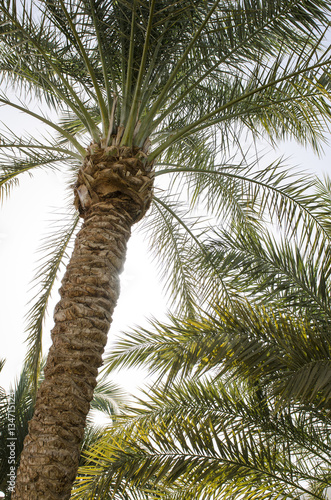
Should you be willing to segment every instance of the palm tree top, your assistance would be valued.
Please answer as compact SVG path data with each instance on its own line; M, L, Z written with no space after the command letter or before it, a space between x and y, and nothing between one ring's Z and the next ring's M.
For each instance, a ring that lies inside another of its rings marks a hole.
M78 135L86 132L95 143L106 145L114 143L129 146L135 145L148 152L151 139L154 145L150 156L153 160L173 144L195 134L206 136L205 130L216 126L225 139L228 134L224 123L235 121L255 131L264 129L270 135L293 133L302 140L316 142L322 120L314 133L308 121L316 115L316 107L311 104L304 108L293 99L299 79L302 94L315 93L325 79L323 70L328 58L328 51L317 51L328 23L329 2L287 2L263 1L257 8L254 2L183 0L177 3L168 0L100 1L82 0L53 2L40 0L31 2L0 2L0 48L2 55L0 70L3 82L17 90L43 99L62 114L61 122L56 125L42 115L38 118L59 134L81 154L86 154ZM0 102L24 110L32 116L38 117L24 105L13 102L2 94ZM264 111L258 98L262 91L264 95ZM276 105L278 113L272 112Z

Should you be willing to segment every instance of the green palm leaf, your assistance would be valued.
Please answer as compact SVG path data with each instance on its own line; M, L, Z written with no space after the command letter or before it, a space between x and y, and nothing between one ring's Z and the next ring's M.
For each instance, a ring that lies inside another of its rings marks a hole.
M82 499L84 494L96 494L105 499L108 492L124 483L128 485L128 492L133 485L151 492L151 498L157 498L158 488L165 488L169 485L176 490L179 499L184 491L188 498L194 498L190 489L194 487L196 497L201 495L205 498L230 498L244 494L248 498L297 498L304 493L309 493L307 481L311 483L312 498L323 499L323 490L328 486L328 475L321 472L329 463L330 441L326 436L330 425L320 420L309 424L309 417L303 413L296 416L286 413L273 417L267 414L254 393L247 392L244 386L225 385L208 381L202 382L193 381L178 385L166 393L163 388L151 390L149 398L139 402L140 409L134 410L133 415L122 422L100 440L87 454L88 463L81 471L82 476L74 497ZM287 432L283 448L277 445L285 428L292 430ZM309 433L308 428L312 433L309 442L303 443ZM314 475L310 468L311 462L315 464ZM311 447L312 437L317 437L317 441ZM322 433L318 437L316 432L319 425ZM154 494L151 485L155 487Z
M43 260L40 264L34 279L37 287L40 288L32 300L32 304L26 316L28 337L27 338L28 348L25 360L27 368L27 372L31 378L35 387L39 378L40 365L42 357L42 346L43 326L47 312L47 308L54 284L64 264L68 259L70 248L79 222L79 218L76 214L62 214L62 223L60 227L57 223L51 232L45 239L45 241L40 250L43 255Z
M19 379L9 389L8 393L1 388L0 397L0 438L1 442L0 451L0 491L4 492L7 490L9 475L11 471L11 467L17 468L21 451L22 451L24 439L28 431L28 422L32 417L34 408L33 401L33 395L27 371L23 370ZM7 446L11 443L11 447Z
M147 366L152 371L157 372L160 378L166 376L170 384L177 376L182 380L192 373L196 375L211 371L217 377L227 375L230 379L233 375L246 377L266 385L271 396L278 398L281 404L292 401L306 401L329 408L331 399L330 387L331 367L328 322L322 320L312 323L310 319L300 320L294 316L282 314L263 308L254 308L245 303L237 303L232 312L219 306L214 316L185 321L174 318L168 325L154 322L154 330L138 329L126 334L125 338L117 342L112 353L107 357L106 364L108 370L125 366Z
M69 150L55 147L51 145L44 144L35 139L27 137L22 140L14 135L4 136L2 133L0 147L1 170L0 177L0 199L2 200L10 194L11 189L19 184L19 176L27 172L31 177L36 169L51 170L61 170L63 164L67 164L72 165L74 159L77 161L76 155Z

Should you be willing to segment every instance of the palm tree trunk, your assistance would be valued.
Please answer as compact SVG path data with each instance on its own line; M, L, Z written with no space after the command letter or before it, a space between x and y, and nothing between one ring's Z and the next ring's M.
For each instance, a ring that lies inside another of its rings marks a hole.
M45 379L38 392L34 416L29 425L29 430L21 457L13 500L69 500L71 488L77 472L81 442L83 437L86 418L93 392L115 306L119 296L119 276L124 264L127 244L132 225L144 215L150 202L152 187L152 175L137 156L126 148L119 150L103 150L94 145L90 150L80 171L76 187L76 204L85 220L76 238L74 250L63 279L60 291L61 299L55 309L52 337L53 343L50 349L45 370Z

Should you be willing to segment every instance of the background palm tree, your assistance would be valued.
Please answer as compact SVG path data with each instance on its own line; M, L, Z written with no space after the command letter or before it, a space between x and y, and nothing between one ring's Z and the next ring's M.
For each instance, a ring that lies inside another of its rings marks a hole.
M224 208L239 220L257 218L252 200L248 201L247 183L278 194L277 181L261 184L250 178L240 165L233 167L226 159L232 144L241 145L240 131L250 131L254 137L265 132L272 140L290 136L317 148L330 116L328 86L329 50L322 47L328 24L329 2L250 2L184 0L180 2L159 1L87 0L63 1L40 0L30 3L0 1L0 68L3 84L14 88L23 100L32 95L60 114L58 123L4 92L0 97L1 104L26 113L51 130L49 139L25 136L19 139L12 131L2 135L2 194L7 194L20 174L38 168L61 168L74 173L75 206L85 222L76 237L74 250L61 287L61 300L55 309L55 326L52 333L53 342L22 457L14 498L69 498L79 459L79 447L110 323L119 292L119 275L124 262L126 245L133 224L143 218L153 199L155 220L151 225L159 248L167 252L171 270L179 272L173 287L187 313L193 314L196 300L205 300L210 293L227 293L223 282L213 269L200 286L187 258L197 248L205 252L202 229L178 211L178 201L167 192L161 196L153 195L154 177L169 175L168 187L179 174L190 189L191 209L203 199L208 210L218 217ZM42 270L42 290L31 311L29 363L36 383L40 361L42 320L55 276L78 222L77 215L53 242L57 257L47 260ZM302 186L290 198L293 203Z
M236 299L230 309L220 302L214 306L214 313L193 320L173 318L168 325L155 322L151 331L138 329L126 335L108 358L108 368L142 365L147 366L163 380L159 386L154 385L128 417L100 439L87 453L87 465L80 470L72 498L106 498L109 492L117 491L120 499L124 483L128 493L131 486L150 498L157 498L162 489L166 498L219 498L286 499L313 498L323 500L329 498L331 477L330 407L331 401L330 282L330 180L316 182L317 192L310 194L314 204L311 226L303 225L296 229L296 237L300 245L261 233L258 238L244 227L235 235L223 233L209 248L214 257L205 264L219 266L227 279Z
M1 427L0 432L1 445L0 468L0 491L4 493L6 499L11 499L11 492L14 488L15 478L15 470L18 465L20 454L23 448L23 442L28 430L28 421L32 418L34 406L31 391L31 383L25 371L23 371L18 382L14 384L7 393L1 387L0 412L0 423ZM11 480L10 489L8 488L9 484L9 480ZM14 473L11 471L14 467Z

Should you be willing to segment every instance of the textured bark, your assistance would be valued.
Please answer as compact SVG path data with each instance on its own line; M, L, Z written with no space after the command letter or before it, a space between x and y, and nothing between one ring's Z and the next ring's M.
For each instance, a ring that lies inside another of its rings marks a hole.
M71 489L78 467L80 444L83 437L86 418L93 392L114 309L119 295L119 276L124 264L127 243L132 225L144 215L150 203L152 188L152 176L149 169L145 168L137 150L112 148L100 149L96 144L90 148L83 166L79 173L76 188L76 205L85 221L76 238L74 250L63 279L60 291L61 300L56 306L54 315L55 325L52 331L53 344L50 349L45 370L45 379L38 392L34 416L29 425L29 431L21 457L13 500L60 500L69 499Z

